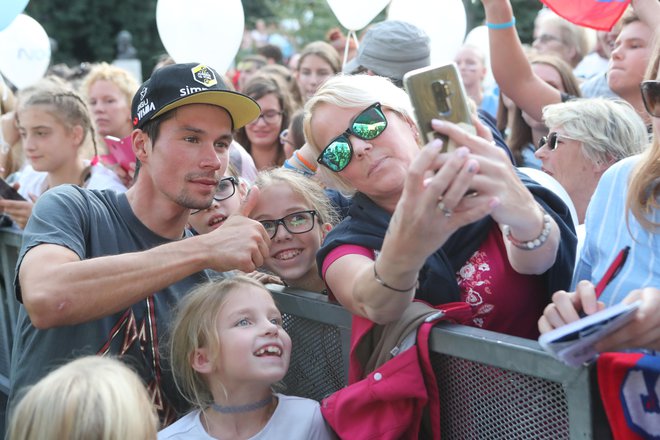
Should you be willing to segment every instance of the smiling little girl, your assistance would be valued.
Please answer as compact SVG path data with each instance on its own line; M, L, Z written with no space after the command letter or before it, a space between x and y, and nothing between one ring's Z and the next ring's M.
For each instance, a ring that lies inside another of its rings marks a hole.
M313 400L274 393L271 386L283 378L288 370L291 353L291 339L282 327L282 317L270 294L259 282L243 276L204 284L189 294L181 304L173 325L170 350L172 367L178 389L196 409L159 433L158 439L330 439L335 438L321 416L319 404Z
M270 254L264 264L265 268L281 278L287 285L315 292L322 292L326 288L318 273L316 261L316 253L320 247L325 236L335 222L336 214L322 187L315 181L293 171L281 168L277 168L259 173L254 185L259 188L259 201L251 212L249 217L262 223L271 239Z

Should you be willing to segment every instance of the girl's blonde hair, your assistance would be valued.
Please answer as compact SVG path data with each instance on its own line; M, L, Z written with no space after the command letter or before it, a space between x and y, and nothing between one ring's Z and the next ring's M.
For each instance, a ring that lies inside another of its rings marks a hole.
M626 209L630 211L645 230L652 233L658 231L660 224L649 219L653 212L660 209L660 165L660 133L654 131L651 146L643 153L642 157L631 175L626 202ZM645 76L645 80L657 81L660 65L660 36L656 36L651 58Z
M158 421L154 407L144 385L135 372L118 360L99 356L87 356L72 361L51 372L28 390L12 413L8 433L8 440L58 440L62 439L77 440L122 440L130 438L155 440L157 436Z
M101 80L109 81L116 85L125 98L130 107L134 95L137 91L139 87L137 80L126 70L110 64L102 62L93 66L83 81L81 88L83 95L88 99L89 92L91 87L96 81Z
M203 409L213 402L213 396L205 377L190 365L197 349L204 348L208 350L209 362L215 362L220 354L219 335L217 329L217 322L219 314L231 293L245 287L251 286L268 291L261 283L248 277L239 275L235 277L222 280L217 280L202 284L191 291L179 304L174 318L170 337L169 354L176 387L186 400L196 407Z
M97 146L95 133L90 112L82 97L61 80L51 76L43 79L31 86L21 90L17 106L16 119L20 122L20 113L33 106L41 106L48 113L69 130L79 125L83 130L83 138L79 147L84 147L90 139L93 145L93 152L82 149L81 153L84 157L89 158L97 154Z
M304 108L304 118L303 127L306 140L312 151L318 156L326 146L318 143L315 137L311 126L315 110L320 106L325 104L344 108L355 109L360 111L379 101L383 107L394 112L407 121L414 122L413 110L408 96L405 91L397 87L387 78L362 74L356 75L340 75L329 78L307 102ZM351 194L355 192L355 188L345 179L338 174L330 171L320 165L317 172L322 181L331 182L333 186L346 194Z
M321 185L314 180L307 177L298 172L282 168L275 168L259 172L254 183L261 191L277 183L285 183L296 194L302 197L308 207L316 211L318 215L318 222L322 224L325 223L336 224L338 220L338 214L330 201Z

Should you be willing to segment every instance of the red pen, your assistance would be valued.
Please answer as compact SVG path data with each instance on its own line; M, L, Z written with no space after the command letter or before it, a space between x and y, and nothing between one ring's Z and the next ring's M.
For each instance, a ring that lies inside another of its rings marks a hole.
M596 286L595 289L596 298L598 299L603 291L611 281L615 278L622 268L627 258L628 254L630 250L630 246L626 246L619 252L601 279Z

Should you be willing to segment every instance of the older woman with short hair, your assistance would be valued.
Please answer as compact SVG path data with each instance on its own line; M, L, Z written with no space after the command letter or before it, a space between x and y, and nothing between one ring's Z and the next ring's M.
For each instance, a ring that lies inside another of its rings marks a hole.
M543 171L552 176L561 184L568 193L575 206L579 224L583 224L587 207L602 175L611 165L624 158L641 152L648 143L648 135L644 122L634 109L624 101L616 101L600 98L574 100L565 103L549 105L543 111L545 124L549 127L549 135L542 140L535 154L543 162Z
M575 241L565 205L547 190L528 181L522 184L505 152L491 144L491 134L476 121L481 137L468 134L452 124L434 121L433 129L449 136L461 147L452 152L443 152L441 140L435 140L420 150L419 138L407 95L386 79L374 76L356 75L330 78L306 104L304 127L307 141L318 156L322 178L338 187L355 192L348 217L329 233L317 257L325 281L332 295L351 312L380 324L395 321L414 297L435 304L464 300L474 307L473 324L488 329L531 338L538 336L535 323L556 284L568 285L572 271Z

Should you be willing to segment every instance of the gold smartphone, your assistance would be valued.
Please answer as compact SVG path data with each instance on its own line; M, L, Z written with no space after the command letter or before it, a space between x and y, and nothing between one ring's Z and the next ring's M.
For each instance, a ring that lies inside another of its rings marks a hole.
M452 151L457 147L447 137L438 133L431 128L431 119L443 119L457 124L470 133L475 133L475 129L472 124L470 103L464 88L460 74L454 62L446 65L416 69L405 74L403 78L404 87L410 98L414 111L421 137L425 144L436 138L441 138L445 146L442 151Z

